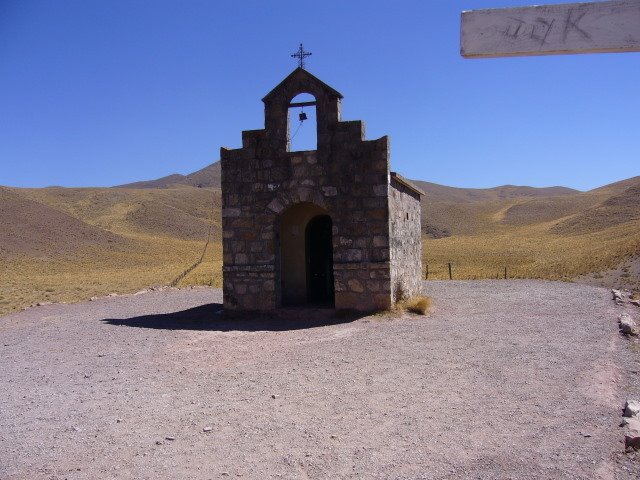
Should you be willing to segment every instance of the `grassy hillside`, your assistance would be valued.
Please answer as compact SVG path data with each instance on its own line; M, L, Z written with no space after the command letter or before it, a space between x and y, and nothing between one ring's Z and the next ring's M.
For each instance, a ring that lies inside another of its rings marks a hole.
M221 286L220 171L218 162L190 175L177 175L115 188L52 188L36 189L0 188L0 268L4 274L0 290L0 315L39 301L76 301L113 292L128 293L151 286L169 284L201 257L206 240L211 230L211 241L205 253L204 261L180 281L180 285L207 284ZM422 202L423 264L429 267L429 278L448 279L447 263L452 263L454 278L494 278L507 268L509 276L521 278L578 279L591 283L640 289L639 269L635 268L640 250L640 176L587 192L558 187L540 189L528 187L506 186L487 189L462 189L415 181L426 192Z
M0 189L0 224L9 226L0 230L0 267L4 273L0 291L0 314L37 302L56 301L76 301L113 292L129 293L151 286L168 284L200 258L211 224L212 239L202 264L181 281L180 285L200 284L221 285L220 190L177 186L176 188L151 190L90 188L80 189L51 188L41 189Z
M488 278L502 276L506 266L510 277L524 278L573 279L580 276L597 276L598 272L615 269L640 251L640 176L588 192L562 192L548 196L526 194L497 200L445 201L423 202L423 227L432 225L441 230L446 229L450 234L439 239L427 234L423 240L423 261L429 268L430 278L448 278L447 262L453 263L454 278ZM640 289L640 279L634 275L625 276L623 271L616 277L609 277L604 285Z

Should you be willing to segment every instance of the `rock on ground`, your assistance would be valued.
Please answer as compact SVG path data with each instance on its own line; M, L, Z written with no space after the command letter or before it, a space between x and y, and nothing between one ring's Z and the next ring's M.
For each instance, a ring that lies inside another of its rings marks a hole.
M622 313L619 317L619 321L620 329L624 334L629 335L637 335L637 329L635 321L626 313Z
M625 403L624 412L624 416L627 417L635 417L639 415L640 415L640 402L639 402L635 400L627 400Z

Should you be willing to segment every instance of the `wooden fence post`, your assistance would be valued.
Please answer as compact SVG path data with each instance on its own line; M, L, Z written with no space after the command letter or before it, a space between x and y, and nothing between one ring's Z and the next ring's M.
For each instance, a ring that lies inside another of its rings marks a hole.
M507 268L505 265L504 270L504 279L507 279Z
M449 279L452 280L452 267L451 263L448 263Z
M427 263L426 268L426 272L425 279L428 279L429 273L429 268Z

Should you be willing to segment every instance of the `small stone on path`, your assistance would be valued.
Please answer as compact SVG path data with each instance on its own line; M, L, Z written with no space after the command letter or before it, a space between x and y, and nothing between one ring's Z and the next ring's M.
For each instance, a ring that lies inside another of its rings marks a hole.
M629 335L637 335L636 325L633 319L626 313L622 313L619 317L619 323L620 329L624 334Z
M627 417L636 417L640 416L640 402L636 400L627 400L625 404L624 411L624 416Z
M627 430L625 433L625 448L640 449L640 418L634 418L627 419Z

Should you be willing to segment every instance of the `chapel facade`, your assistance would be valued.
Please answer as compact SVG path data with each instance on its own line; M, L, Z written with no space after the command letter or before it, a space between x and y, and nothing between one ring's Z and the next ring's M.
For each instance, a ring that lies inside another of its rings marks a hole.
M341 94L302 68L297 68L263 98L265 109L265 129L242 131L242 149L221 148L224 310L236 311L271 310L286 306L311 305L365 311L387 309L402 297L419 294L421 279L421 225L420 190L399 175L390 171L388 137L366 141L362 121L340 121ZM317 124L317 150L290 152L289 108L315 105ZM302 93L313 95L315 102L291 103L293 98Z

